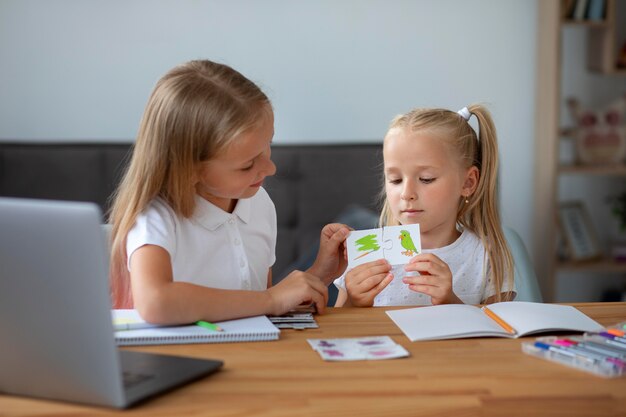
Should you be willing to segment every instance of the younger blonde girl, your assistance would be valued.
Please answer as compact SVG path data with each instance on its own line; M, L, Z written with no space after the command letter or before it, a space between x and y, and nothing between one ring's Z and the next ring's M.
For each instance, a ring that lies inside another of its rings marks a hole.
M360 306L465 303L474 304L510 300L514 297L513 261L502 230L497 204L496 193L498 165L498 150L495 126L487 109L480 105L473 105L458 112L441 109L416 109L394 119L385 137L383 145L385 202L380 217L381 226L420 223L422 253L414 257L407 265L392 267L383 259L359 265L334 282L339 290L336 306L347 305ZM472 114L476 117L478 124L478 136L469 123Z

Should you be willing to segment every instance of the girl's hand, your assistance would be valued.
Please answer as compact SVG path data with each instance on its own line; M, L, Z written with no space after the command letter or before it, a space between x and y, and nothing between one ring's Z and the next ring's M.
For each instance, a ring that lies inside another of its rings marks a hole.
M342 275L346 268L347 264L347 260L344 254L345 248L344 242L350 231L349 227L343 224L337 223L327 224L322 230L320 238L320 245L317 257L313 265L307 272L317 276L327 285L331 283L333 279Z
M326 286L315 276L305 272L299 271L294 271L274 286L266 290L270 297L271 308L270 312L274 315L281 315L293 309L301 304L309 304L315 302L318 313L323 313L325 309L328 299L328 291Z
M369 307L373 306L374 298L393 280L393 276L390 272L391 266L384 258L359 265L347 272L345 279L346 289L348 297L353 306L364 307Z
M410 290L426 294L431 297L431 301L433 305L446 304L463 303L453 292L452 279L452 274L447 264L434 254L419 254L411 259L404 269L408 272L418 271L421 275L417 276L405 276L402 281L409 286Z

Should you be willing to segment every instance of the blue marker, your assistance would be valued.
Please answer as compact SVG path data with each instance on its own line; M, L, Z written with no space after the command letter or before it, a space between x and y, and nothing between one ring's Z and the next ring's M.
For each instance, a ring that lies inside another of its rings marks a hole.
M534 346L541 349L557 353L570 358L580 358L584 360L592 363L596 363L596 358L593 358L581 352L575 352L567 348L556 346L541 342L535 342Z

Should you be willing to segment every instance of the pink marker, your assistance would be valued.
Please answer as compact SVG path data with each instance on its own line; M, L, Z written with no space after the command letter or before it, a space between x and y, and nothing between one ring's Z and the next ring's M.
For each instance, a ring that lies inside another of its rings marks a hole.
M552 342L556 345L568 347L577 345L577 343L568 339L557 339Z

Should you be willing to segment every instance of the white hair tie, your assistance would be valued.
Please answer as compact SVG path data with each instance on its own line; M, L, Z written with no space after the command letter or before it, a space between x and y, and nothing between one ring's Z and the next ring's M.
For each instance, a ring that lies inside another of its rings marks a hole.
M465 107L463 108L457 112L461 117L467 121L469 121L471 114L467 107Z

